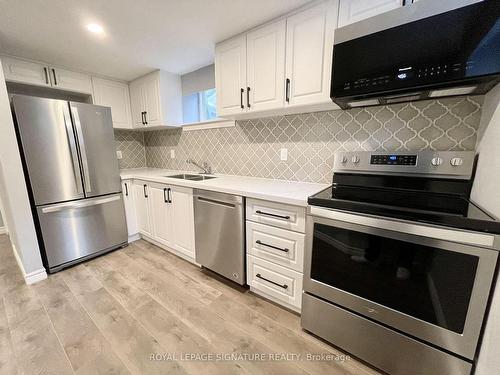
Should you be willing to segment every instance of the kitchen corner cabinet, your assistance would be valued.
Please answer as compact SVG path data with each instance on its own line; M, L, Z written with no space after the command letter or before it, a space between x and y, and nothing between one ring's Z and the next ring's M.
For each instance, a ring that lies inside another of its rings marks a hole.
M189 188L139 181L134 181L134 195L137 219L140 233L148 239L150 239L163 246L192 261L195 259L194 222L193 190Z
M159 70L137 79L129 83L132 117L134 128L169 127L178 127L182 125L182 94L181 79L179 75Z
M119 129L132 129L133 127L130 104L129 86L125 83L96 77L92 77L94 97L94 104L111 107L113 127Z
M92 86L91 77L86 74L72 71L31 61L9 57L1 57L4 74L6 81L32 85L49 87L62 90L83 93L92 95Z
M338 27L342 27L377 15L401 7L405 3L404 0L340 0L338 23ZM408 4L413 1L408 0Z
M334 32L337 24L338 0L327 0L306 8L287 17L267 24L250 31L244 35L227 40L217 45L215 51L216 86L218 98L218 114L222 117L235 117L264 112L286 113L287 109L296 107L305 110L320 105L330 105L335 108L330 99L331 70Z
M132 180L123 180L122 183L122 192L125 210L126 216L128 235L129 239L137 235L139 231L137 223L137 219L136 212L133 189Z

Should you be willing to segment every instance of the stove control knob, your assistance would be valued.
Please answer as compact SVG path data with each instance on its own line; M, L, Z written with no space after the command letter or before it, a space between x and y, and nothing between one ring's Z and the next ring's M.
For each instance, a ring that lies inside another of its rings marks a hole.
M431 160L431 164L434 166L439 166L443 163L443 159L439 157L435 157Z
M340 160L342 164L346 164L348 160L349 159L345 156L342 156Z
M463 163L463 159L458 157L457 157L450 159L450 164L453 166L461 166Z
M356 156L353 156L351 160L353 162L351 163L357 164L361 161L360 160L359 156L355 155Z

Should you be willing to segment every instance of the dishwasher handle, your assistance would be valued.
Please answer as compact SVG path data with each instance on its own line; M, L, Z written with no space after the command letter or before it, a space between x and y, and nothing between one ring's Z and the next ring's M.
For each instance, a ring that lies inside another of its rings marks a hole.
M213 199L204 197L202 196L196 196L197 200L203 202L211 204L219 205L224 206L230 208L236 208L236 204L218 200Z

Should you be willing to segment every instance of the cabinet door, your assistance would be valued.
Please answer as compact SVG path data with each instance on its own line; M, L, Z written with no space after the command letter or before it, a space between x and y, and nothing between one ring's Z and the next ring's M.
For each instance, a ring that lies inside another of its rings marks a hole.
M143 122L143 117L142 113L145 109L144 110L143 87L143 80L136 80L129 84L130 97L132 120L134 128L141 128L145 126Z
M59 68L50 67L50 75L52 82L53 87L70 91L92 94L92 86L91 77L86 74L75 72Z
M35 63L2 56L1 60L6 81L9 81L42 86L50 86L50 80L48 67Z
M249 96L250 100L250 110L265 110L282 108L284 104L285 80L285 44L286 20L282 20L268 25L251 32L247 36L247 83L250 90Z
M151 214L153 229L153 236L155 240L169 247L174 247L173 240L172 211L172 204L169 203L169 191L167 186L151 186L150 192L151 198Z
M403 0L340 0L339 16L338 21L338 27L342 27L385 12L401 7L403 4Z
M215 49L215 66L217 99L217 112L220 117L242 113L247 109L246 90L246 36L240 36L217 45Z
M122 182L122 192L125 209L127 225L128 233L129 237L137 234L139 230L138 231L137 221L136 210L134 202L134 197L132 181L128 180Z
M143 88L143 93L144 107L146 112L145 116L147 124L147 126L155 126L162 125L162 117L160 99L160 77L159 72L156 72L144 77Z
M332 63L334 28L335 30L338 8L338 0L331 0L320 4L288 18L287 23L286 64L286 77L289 81L285 105L295 106L326 103L330 103L331 67Z
M94 77L92 77L94 96L94 104L111 107L113 126L114 128L129 129L133 128L131 116L130 102L129 89L128 85L120 82Z
M149 190L149 186L139 181L139 182L133 184L133 192L136 211L137 222L138 226L139 232L148 236L152 238L152 233L150 219Z
M194 259L195 257L194 234L194 215L193 196L192 189L174 186L172 186L171 189L172 224L174 239L174 247L177 251L181 252Z

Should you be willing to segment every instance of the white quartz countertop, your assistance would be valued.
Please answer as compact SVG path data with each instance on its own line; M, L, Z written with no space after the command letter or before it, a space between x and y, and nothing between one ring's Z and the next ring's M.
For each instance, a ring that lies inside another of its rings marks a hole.
M307 206L307 198L312 195L328 187L330 185L323 184L299 182L252 177L214 174L216 178L202 181L192 181L167 177L167 176L184 173L197 174L196 172L150 168L136 169L122 170L120 174L122 180L129 179L135 179L166 184L214 191L238 195L253 198L300 206Z

